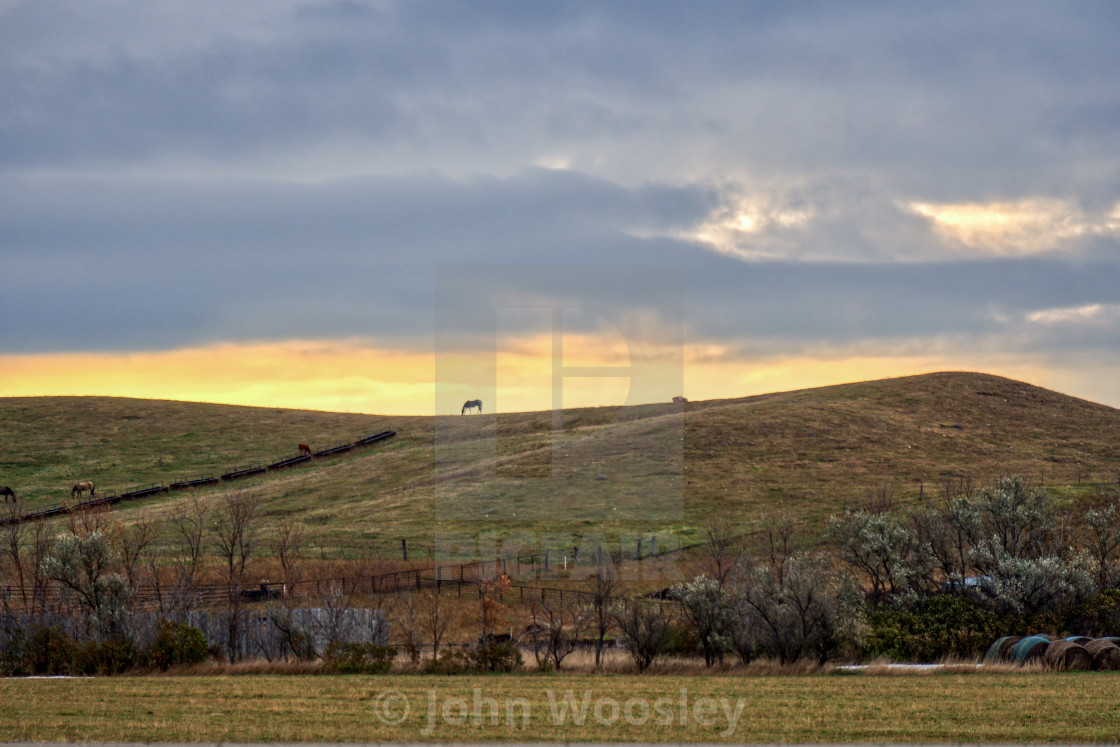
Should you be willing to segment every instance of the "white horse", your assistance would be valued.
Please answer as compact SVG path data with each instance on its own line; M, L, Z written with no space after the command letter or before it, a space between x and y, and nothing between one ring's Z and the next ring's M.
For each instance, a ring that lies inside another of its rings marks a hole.
M479 399L465 401L460 414L464 414L468 411L472 409L476 408L481 415L482 409L482 401Z

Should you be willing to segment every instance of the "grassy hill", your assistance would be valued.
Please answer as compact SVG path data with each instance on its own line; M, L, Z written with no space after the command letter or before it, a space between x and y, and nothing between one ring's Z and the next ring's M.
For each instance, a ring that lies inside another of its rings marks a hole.
M101 491L224 471L247 462L268 462L294 452L298 441L322 448L390 427L399 433L396 439L352 454L203 491L205 497L234 486L259 496L264 524L291 515L306 524L311 542L330 553L370 542L390 552L402 536L423 544L438 534L492 531L503 537L525 532L528 547L544 533L562 545L567 535L657 533L692 535L714 511L731 511L747 520L767 511L786 510L816 526L845 505L862 503L871 492L891 491L898 502L935 499L943 478L960 475L982 482L1002 474L1023 473L1074 500L1116 481L1120 467L1120 411L1004 378L973 373L942 373L692 404L568 409L555 433L552 413L422 417L392 417L115 398L0 398L0 483L14 486L29 508L64 502L76 480L95 480ZM141 512L154 519L174 509L184 493L174 493L114 508L126 523Z

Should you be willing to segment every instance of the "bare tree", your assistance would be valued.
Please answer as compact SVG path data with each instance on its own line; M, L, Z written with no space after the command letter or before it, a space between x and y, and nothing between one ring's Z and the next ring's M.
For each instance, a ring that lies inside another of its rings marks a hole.
M439 649L454 619L452 607L438 594L425 593L417 598L418 606L417 612L419 627L431 643L432 647L432 659L438 658Z
M670 637L670 618L664 606L658 603L632 600L616 604L614 614L617 625L622 634L624 644L640 673L644 672L658 656L664 652Z
M277 558L282 568L284 589L286 593L290 593L294 584L300 580L300 572L303 558L304 536L304 528L302 524L295 521L288 515L279 520L269 544L272 555Z
M17 505L13 505L8 508L8 517L14 520L0 528L0 554L3 558L3 566L7 566L7 574L15 588L15 595L2 595L5 608L11 611L15 604L22 611L34 613L47 611L47 589L49 581L42 572L43 562L49 551L53 536L47 524L41 521L27 522L21 520L22 514Z
M31 596L28 592L28 584L24 545L27 524L21 520L22 516L17 503L6 507L8 523L0 527L0 547L3 553L4 563L8 570L3 575L10 578L18 596L20 607L25 610L31 603ZM0 595L6 610L10 611L13 600L11 594Z
M814 655L822 663L848 638L856 623L843 595L844 579L832 569L832 563L823 556L798 553L786 561L784 574L780 579L774 569L760 566L755 568L742 587L739 602L744 620L751 627L754 638L771 654L786 663Z
M591 596L592 627L596 634L595 653L595 666L598 670L601 666L601 656L606 636L609 631L614 628L614 618L613 611L615 603L617 581L612 572L602 572L592 576L587 580L590 586Z
M227 609L229 613L228 634L228 654L230 661L236 660L242 603L241 588L255 548L256 536L254 521L258 503L257 498L247 491L230 491L223 495L214 514L211 530L216 549L226 568Z
M786 562L797 552L799 545L798 524L789 513L763 515L760 527L760 538L770 566L777 574L779 578L783 576Z
M139 583L140 559L150 545L154 534L154 527L141 511L132 526L121 529L119 534L120 562L130 589L137 590Z
M480 641L484 643L489 641L494 632L495 626L501 619L503 614L507 609L502 602L503 595L508 591L511 585L510 579L503 574L494 579L478 579L477 588L479 599L478 614L481 628Z
M737 525L730 513L724 512L711 517L706 524L704 530L705 543L701 549L701 562L704 572L718 583L721 588L725 585L744 554L744 547Z
M1085 515L1085 522L1087 530L1086 548L1090 555L1097 570L1097 583L1100 589L1112 588L1117 582L1117 569L1120 553L1120 507L1115 496L1111 496L1105 503L1090 508Z
M559 670L564 659L574 651L579 640L586 632L592 621L591 611L578 605L571 594L566 601L560 593L549 595L548 590L543 590L531 596L529 602L530 623L529 628L529 638L538 666L547 661L554 669Z
M172 556L173 576L170 581L170 588L164 590L163 577L154 557L149 557L150 573L161 612L184 614L193 606L193 600L209 519L206 506L199 498L196 492L192 491L187 500L179 502L179 507L169 518L172 534L179 543L179 551Z
M418 663L420 658L421 635L420 622L420 608L418 595L409 594L402 598L395 607L393 616L402 646L414 665Z

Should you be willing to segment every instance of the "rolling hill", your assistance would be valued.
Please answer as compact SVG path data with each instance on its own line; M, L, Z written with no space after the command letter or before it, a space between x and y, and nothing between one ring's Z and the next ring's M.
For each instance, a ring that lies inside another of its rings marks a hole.
M102 494L140 484L220 473L249 462L269 462L291 453L302 440L320 449L387 428L399 432L395 439L342 457L201 490L204 499L226 489L246 490L259 497L264 525L288 515L306 524L310 541L327 554L370 543L390 553L402 537L424 544L433 537L493 531L501 537L526 533L526 545L593 533L612 538L641 532L692 537L714 511L730 511L746 521L767 511L786 510L813 526L822 526L829 514L887 490L900 502L935 499L945 478L971 478L979 483L1010 472L1024 474L1074 501L1116 482L1120 461L1120 411L1001 377L971 373L939 373L726 400L566 410L557 431L550 412L426 417L393 417L116 398L0 398L0 483L14 486L28 509L65 501L75 480L95 480ZM143 514L155 519L174 510L185 493L177 492L113 508L124 522Z

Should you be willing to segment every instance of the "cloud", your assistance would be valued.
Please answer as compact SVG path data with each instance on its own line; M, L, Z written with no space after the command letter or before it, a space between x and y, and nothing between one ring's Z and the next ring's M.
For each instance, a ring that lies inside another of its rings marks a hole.
M1025 319L1033 323L1045 325L1085 325L1114 324L1120 320L1120 304L1107 304L1094 303L1074 307L1054 308L1028 312Z
M930 220L936 230L952 242L951 248L959 252L993 255L1023 255L1076 249L1083 245L1082 239L1093 236L1120 238L1120 202L1109 212L1089 213L1070 199L1044 198L1030 198L1012 202L953 204L910 203L909 209Z
M502 273L441 291L524 305L583 304L608 296L610 310L655 327L672 303L643 288L641 272L606 289L591 267L679 267L685 340L712 355L819 354L830 346L907 346L949 337L1029 355L1096 353L1111 344L1120 229L1120 98L1115 39L1120 20L1114 7L1019 3L1013 16L999 7L932 4L902 9L879 3L536 4L283 0L267 3L32 0L0 5L0 296L6 305L0 328L5 352L164 351L213 345L360 338L387 349L430 350L436 330L437 274L445 266L587 268L582 280L550 284ZM455 333L478 332L474 319L450 320Z

